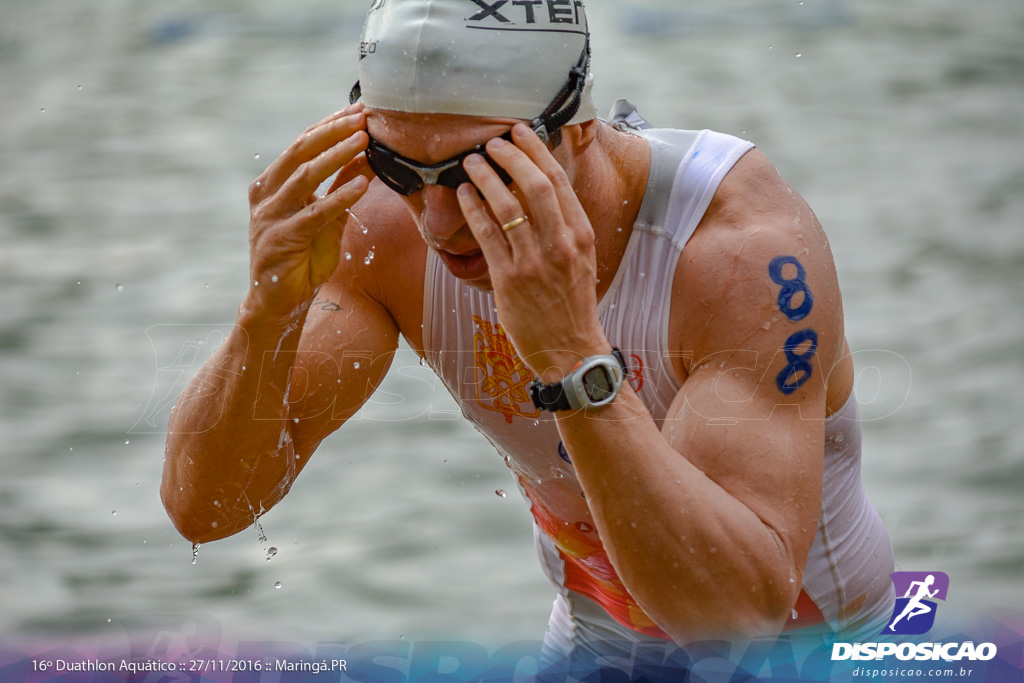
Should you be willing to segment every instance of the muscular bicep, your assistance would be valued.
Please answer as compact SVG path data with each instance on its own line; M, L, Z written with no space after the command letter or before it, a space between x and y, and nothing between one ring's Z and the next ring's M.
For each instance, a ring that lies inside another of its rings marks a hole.
M364 293L340 285L337 277L319 291L310 309L292 373L288 397L293 424L291 430L297 453L307 457L325 437L337 429L367 401L386 375L397 347L398 337L397 325L385 307Z
M332 278L319 290L309 310L291 380L290 402L296 451L305 458L328 435L339 428L369 400L388 371L397 348L400 331L407 332L418 327L426 248L402 203L379 182L374 182L361 201L352 210L352 219L342 238L342 259ZM415 334L409 339L415 344L418 340Z
M687 323L680 346L690 359L685 382L664 425L665 436L676 449L781 535L798 559L804 556L811 543L820 506L824 429L830 371L844 348L841 300L835 270L824 234L812 212L760 153L751 153L728 175L705 220L685 250L677 290L680 314Z

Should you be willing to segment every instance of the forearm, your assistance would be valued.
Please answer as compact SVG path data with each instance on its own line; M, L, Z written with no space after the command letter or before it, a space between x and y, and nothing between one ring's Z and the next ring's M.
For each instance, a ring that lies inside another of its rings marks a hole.
M287 491L296 472L296 455L291 435L288 400L292 370L305 317L304 311L288 322L269 319L243 303L231 334L181 395L170 420L161 493L166 509L180 532L192 541L207 541L231 535L252 524L254 516L274 505Z
M779 530L695 466L669 443L632 390L625 387L613 405L559 417L559 430L569 451L599 532L614 567L634 598L663 629L679 642L716 635L769 633L781 628L800 589L803 558L796 558L788 540L788 530ZM770 457L769 446L750 441L745 458ZM693 443L695 448L710 447L711 443ZM717 427L721 433L731 428Z

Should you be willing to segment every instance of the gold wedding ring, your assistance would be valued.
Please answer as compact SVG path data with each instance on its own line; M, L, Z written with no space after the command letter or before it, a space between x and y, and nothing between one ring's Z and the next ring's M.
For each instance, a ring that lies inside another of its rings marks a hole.
M522 216L511 221L501 226L501 231L506 232L520 225L528 220L526 216Z

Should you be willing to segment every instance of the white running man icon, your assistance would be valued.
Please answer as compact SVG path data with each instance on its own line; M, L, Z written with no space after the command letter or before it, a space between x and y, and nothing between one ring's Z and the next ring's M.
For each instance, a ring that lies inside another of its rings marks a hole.
M894 619L888 626L888 630L893 631L896 624L906 615L908 621L915 616L928 613L932 611L932 607L922 602L923 598L928 597L934 597L939 591L939 587L932 591L927 590L935 583L935 576L930 573L924 581L913 581L908 588L904 598L910 598L901 614ZM918 591L912 596L911 594L915 591L916 586Z

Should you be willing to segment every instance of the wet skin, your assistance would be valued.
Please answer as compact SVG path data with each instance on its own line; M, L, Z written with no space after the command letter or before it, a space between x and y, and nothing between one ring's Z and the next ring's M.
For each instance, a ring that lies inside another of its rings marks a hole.
M366 111L359 104L310 128L251 186L251 285L232 334L182 398L172 420L162 494L171 517L186 538L199 541L223 537L252 524L252 512L279 502L322 439L356 411L387 371L400 333L422 354L422 301L425 250L436 250L450 271L476 287L493 290L503 324L518 352L545 381L555 381L581 357L611 349L596 315L597 302L613 278L643 196L650 153L644 141L595 122L565 128L563 144L551 153L529 129L514 120ZM844 403L853 383L843 337L841 299L827 240L809 208L756 149L745 156L726 177L682 256L674 277L669 337L684 384L660 430L630 387L597 413L558 414L558 430L572 459L601 537L620 577L647 613L675 639L775 632L790 614L820 509L824 416ZM515 180L508 188L485 162L471 155L464 165L475 186L431 187L404 199L373 180L362 156L368 126L375 139L402 155L430 165L487 141L487 151ZM798 259L816 303L799 326L815 331L815 349L786 349L799 297L780 307L780 286L799 278L785 268L773 279L770 263L790 253ZM788 357L800 354L813 368L813 380L784 393ZM341 167L341 172L324 200L312 195L317 186ZM525 214L530 220L506 233L499 226ZM737 418L730 430L711 425L711 418ZM493 140L512 127L514 144ZM376 259L367 267L361 257L372 249ZM358 368L350 361L352 352L364 354Z

